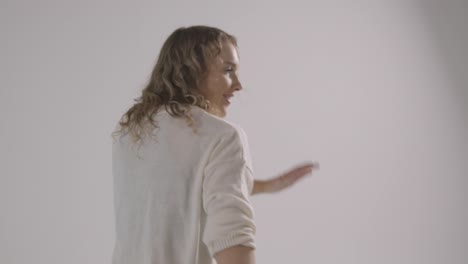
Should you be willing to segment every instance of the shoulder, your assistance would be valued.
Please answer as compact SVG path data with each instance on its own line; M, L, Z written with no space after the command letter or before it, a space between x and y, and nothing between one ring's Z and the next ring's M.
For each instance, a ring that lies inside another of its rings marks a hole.
M198 107L192 107L194 114L199 118L197 118L200 123L201 128L207 133L214 137L237 137L238 139L243 141L246 136L245 132L240 125L231 122L211 114L202 109Z
M219 151L230 152L229 156L235 156L239 155L247 162L247 166L252 170L252 162L249 143L248 142L248 138L243 128L238 124L236 124L208 113L200 108L195 110L195 112L202 124L203 131L210 136L213 143L211 150L214 151L211 155L219 155Z

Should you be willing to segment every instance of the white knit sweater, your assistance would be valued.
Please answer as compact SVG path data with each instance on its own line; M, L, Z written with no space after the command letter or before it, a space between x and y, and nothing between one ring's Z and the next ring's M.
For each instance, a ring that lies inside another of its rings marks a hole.
M253 188L252 164L246 135L240 127L215 116L198 107L192 107L191 113L197 129L196 134L183 118L174 118L162 108L156 116L159 128L154 130L152 139L147 138L141 147L129 144L129 135L124 135L114 142L112 150L112 168L114 180L114 200L116 237L112 264L187 264L191 263L202 264L214 263L213 255L221 250L236 245L243 245L255 248L255 232L254 211L249 199Z

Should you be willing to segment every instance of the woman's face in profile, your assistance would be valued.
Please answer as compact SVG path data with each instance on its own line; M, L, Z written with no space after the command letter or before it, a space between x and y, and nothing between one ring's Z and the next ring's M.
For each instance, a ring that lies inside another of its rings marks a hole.
M242 89L242 87L238 77L239 59L235 46L228 41L222 42L221 52L218 56L208 67L208 73L200 88L200 91L204 97L210 101L212 114L223 118L226 114L226 109L230 103L229 99L233 96L234 92Z

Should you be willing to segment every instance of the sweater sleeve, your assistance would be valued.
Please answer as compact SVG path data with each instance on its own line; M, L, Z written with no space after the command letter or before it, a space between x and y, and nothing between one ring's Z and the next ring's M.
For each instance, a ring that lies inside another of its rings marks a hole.
M218 252L229 247L237 245L242 245L255 248L255 236L256 228L254 220L254 211L250 201L249 196L251 188L248 186L253 184L253 178L251 168L249 168L250 160L249 150L244 133L236 129L222 136L216 143L212 150L205 172L203 184L203 207L206 213L206 221L202 239L206 245L212 257Z

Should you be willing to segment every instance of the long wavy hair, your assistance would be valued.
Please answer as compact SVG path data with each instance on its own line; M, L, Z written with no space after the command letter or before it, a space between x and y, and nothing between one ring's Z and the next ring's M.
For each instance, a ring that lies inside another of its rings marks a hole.
M210 110L210 102L201 95L199 91L200 85L208 73L209 65L221 51L222 41L229 41L237 48L237 38L217 28L205 26L178 27L167 39L162 47L148 83L142 91L142 95L134 100L135 102L120 119L116 130L112 134L113 138L124 133L130 133L133 143L140 141L151 132L152 128L158 128L157 122L154 118L154 114L163 106L171 116L185 118L189 126L193 128L194 122L188 111L193 106L206 110Z

